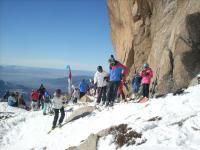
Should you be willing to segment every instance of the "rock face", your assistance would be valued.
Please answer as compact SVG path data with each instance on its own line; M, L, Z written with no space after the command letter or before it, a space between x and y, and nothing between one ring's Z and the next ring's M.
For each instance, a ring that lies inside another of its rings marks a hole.
M192 79L197 75L200 70L200 0L107 0L110 22L112 41L118 59L130 69L129 77L130 79L135 71L141 71L143 64L147 62L154 71L154 77L153 81L157 80L157 87L156 94L163 94L174 91L181 88L187 87Z

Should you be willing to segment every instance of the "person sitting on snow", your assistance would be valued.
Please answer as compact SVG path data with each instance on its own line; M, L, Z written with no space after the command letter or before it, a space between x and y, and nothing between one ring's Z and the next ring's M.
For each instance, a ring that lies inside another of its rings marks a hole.
M146 62L143 67L145 68L140 72L140 76L142 77L142 81L140 82L142 82L143 90L143 97L140 101L140 102L144 102L148 100L149 96L149 90L151 79L153 76L153 72L152 70Z
M64 102L63 98L61 94L61 90L59 89L57 89L55 93L55 95L52 100L52 103L54 111L54 116L52 129L54 129L56 126L59 115L59 110L61 114L58 125L59 125L60 128L61 126L61 125L64 119L65 115L64 106Z
M16 98L15 97L15 93L11 93L11 94L8 98L8 105L13 107L17 107L18 106L17 103L18 105Z

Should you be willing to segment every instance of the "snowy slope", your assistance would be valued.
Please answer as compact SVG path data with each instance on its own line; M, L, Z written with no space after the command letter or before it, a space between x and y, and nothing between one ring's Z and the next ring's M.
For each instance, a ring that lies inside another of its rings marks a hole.
M162 150L199 150L200 144L200 85L193 87L191 87L185 91L185 94L177 96L168 95L164 98L154 99L144 104L132 103L133 102L116 104L113 109L107 110L105 109L100 112L96 110L95 112L88 116L67 124L60 129L55 129L51 134L47 134L52 124L53 116L43 116L41 112L27 112L22 110L9 108L5 103L0 103L0 112L4 111L15 112L15 116L5 120L0 120L0 149L5 150L20 150L41 149L46 148L49 150L63 150L71 146L75 146L79 145L81 141L86 139L91 133L96 133L101 130L109 127L113 125L117 125L122 123L126 123L135 130L142 133L143 137L147 139L146 143L138 146L121 147L122 150L160 150L162 147ZM113 142L112 136L110 135L100 139L98 143L98 150L115 150L116 146ZM146 121L157 116L161 117L161 121ZM66 117L70 115L67 113Z

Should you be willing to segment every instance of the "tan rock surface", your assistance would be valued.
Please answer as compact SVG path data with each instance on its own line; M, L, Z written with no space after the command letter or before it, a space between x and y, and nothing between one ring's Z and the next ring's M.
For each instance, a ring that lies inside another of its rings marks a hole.
M154 73L158 78L157 94L162 94L174 91L181 88L187 87L192 79L200 72L200 0L107 0L110 22L111 33L113 46L116 52L118 59L130 69L129 77L132 77L135 70L141 70L143 63L148 62L154 71Z

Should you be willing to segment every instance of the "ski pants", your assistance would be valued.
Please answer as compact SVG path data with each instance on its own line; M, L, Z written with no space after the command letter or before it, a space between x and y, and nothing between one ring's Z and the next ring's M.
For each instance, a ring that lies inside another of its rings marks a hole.
M34 100L32 100L31 106L34 111L37 111L38 109L38 102Z
M44 106L44 100L42 98L38 100L38 106L39 110L41 105L43 110Z
M80 99L87 93L85 92L80 92Z
M110 81L108 85L107 98L107 102L114 102L115 99L117 95L119 84L120 86L121 81Z
M57 122L59 115L59 110L60 110L61 115L59 120L59 124L61 124L63 121L65 116L64 107L61 108L61 109L54 109L54 114L53 127L56 127Z
M49 113L51 110L51 103L49 101L48 103L44 102L43 113L47 113L45 112Z
M149 98L149 84L143 84L143 97L145 97Z
M102 102L103 100L105 103L106 99L106 86L102 87L98 87L97 90L97 95L98 93L97 99L97 103L100 103L102 98Z

